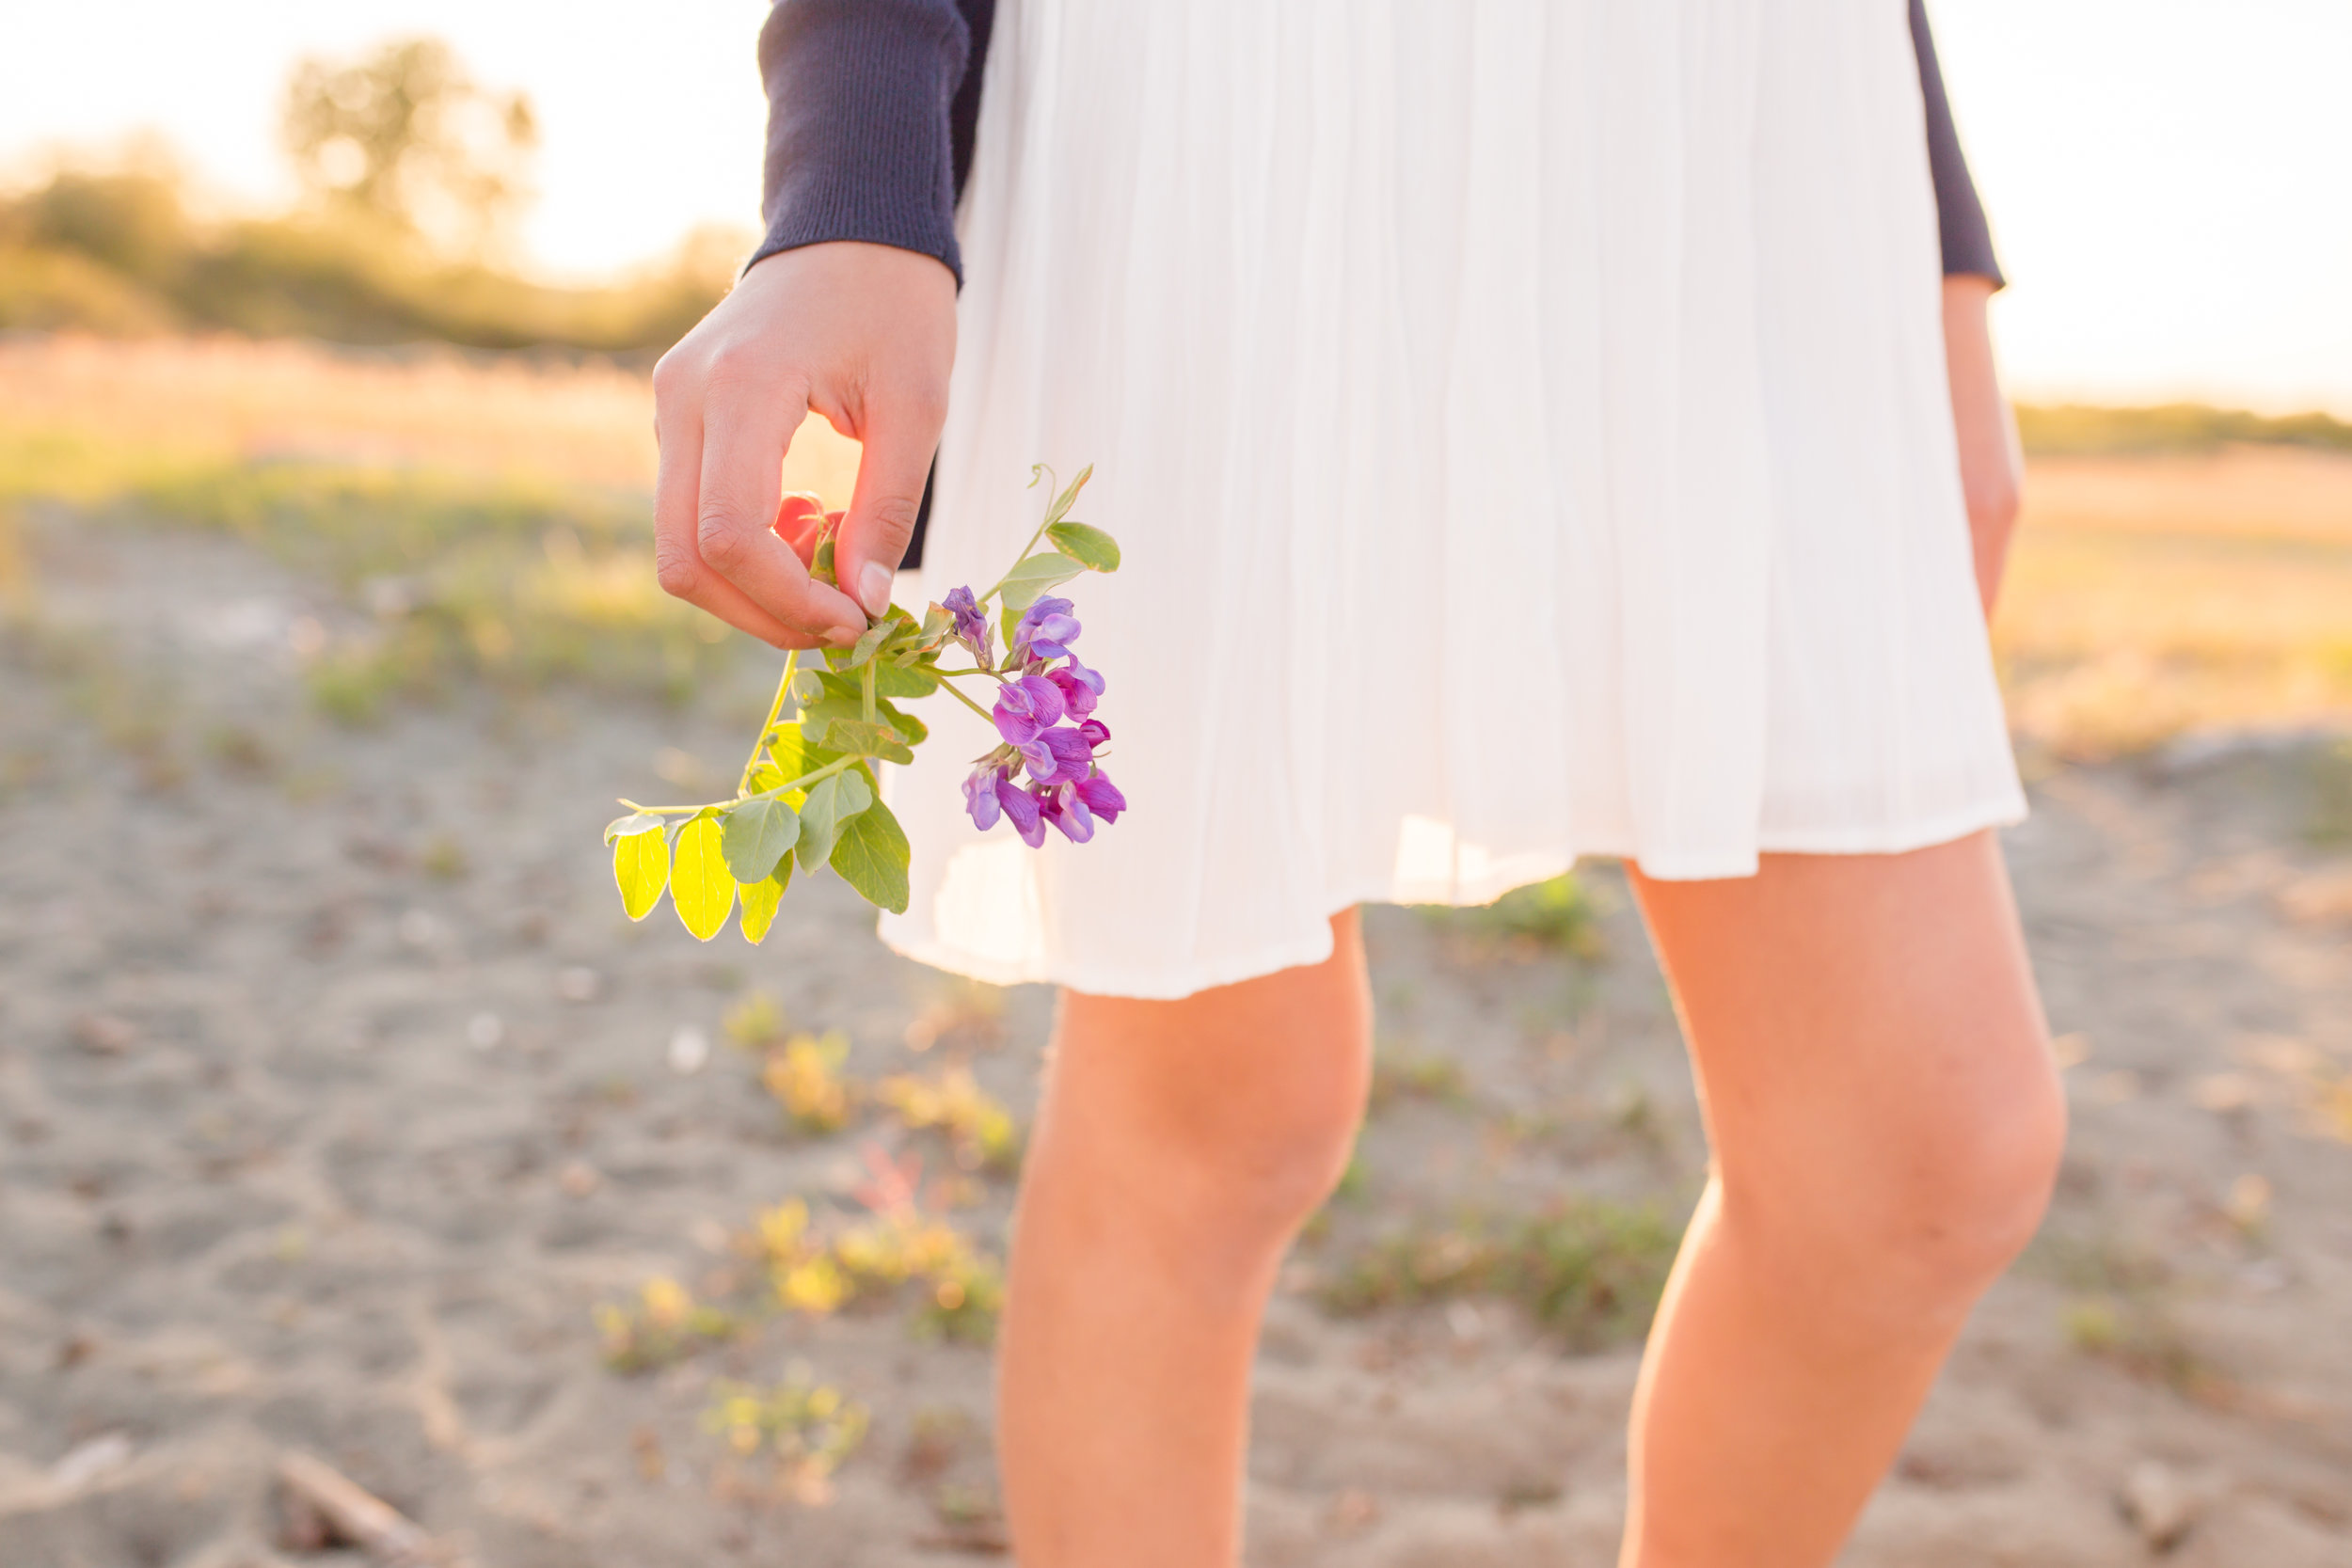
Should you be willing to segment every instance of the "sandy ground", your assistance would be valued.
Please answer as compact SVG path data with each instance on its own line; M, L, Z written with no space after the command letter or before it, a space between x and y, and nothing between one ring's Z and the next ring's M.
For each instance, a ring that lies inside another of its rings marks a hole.
M997 1023L914 1053L909 1026L958 993L878 946L867 912L835 882L795 891L765 948L691 942L666 911L634 928L619 914L596 836L614 793L655 789L654 759L731 773L741 721L485 699L350 734L309 716L287 640L299 617L338 614L325 595L224 543L48 525L32 531L40 595L0 666L0 1555L7 1568L259 1567L278 1561L271 1470L288 1449L321 1455L483 1565L942 1564L996 1551L984 1349L921 1340L901 1310L758 1315L743 1337L637 1377L604 1367L591 1311L660 1275L698 1283L730 1267L728 1232L789 1194L849 1206L864 1144L939 1149L871 1115L829 1138L790 1132L739 1052L673 1053L681 1029L713 1038L741 991L766 989L798 1023L847 1030L857 1076L962 1060L1025 1118L1050 999L1011 992ZM1858 1564L2352 1565L2352 765L2322 739L2180 745L2153 760L2043 772L2010 850L2075 1106L2073 1151L2045 1236L1987 1302L1845 1560ZM1461 1091L1388 1104L1365 1134L1362 1180L1285 1276L1259 1365L1248 1513L1252 1564L1608 1564L1624 1501L1622 1424L1635 1351L1574 1354L1507 1303L1475 1302L1335 1319L1315 1303L1351 1238L1465 1202L1533 1205L1564 1191L1687 1206L1704 1152L1663 990L1614 873L1601 867L1602 957L1517 952L1406 910L1370 918L1384 1051L1460 1065ZM872 1410L871 1430L818 1504L781 1492L699 1424L715 1378L775 1382L795 1361ZM1009 1184L990 1179L956 1221L995 1250Z

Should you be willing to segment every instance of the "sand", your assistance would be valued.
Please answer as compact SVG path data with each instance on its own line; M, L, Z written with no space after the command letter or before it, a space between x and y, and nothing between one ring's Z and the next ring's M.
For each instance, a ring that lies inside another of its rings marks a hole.
M605 1367L593 1311L662 1275L709 1293L754 1211L793 1195L850 1211L867 1142L946 1166L938 1144L868 1111L830 1137L794 1132L721 1030L742 993L770 991L796 1024L846 1031L856 1077L964 1063L1025 1120L1051 999L1008 992L999 1016L873 941L870 912L829 880L795 892L765 947L691 942L665 910L635 927L619 913L596 836L615 792L664 791L654 771L732 773L740 719L485 696L343 732L310 713L288 639L336 601L225 541L79 528L53 516L28 530L40 594L0 647L0 1562L10 1568L208 1568L358 1560L279 1544L271 1475L286 1450L317 1454L482 1565L942 1564L998 1552L984 1348L919 1338L903 1309L754 1313L742 1336L640 1376ZM2201 738L2133 762L2034 769L2034 816L2008 843L2074 1107L2072 1152L2045 1235L1986 1303L1844 1560L1852 1564L2352 1565L2352 768L2324 736ZM1248 1510L1253 1565L1607 1565L1621 1515L1632 1346L1579 1354L1508 1303L1473 1300L1339 1319L1317 1303L1354 1239L1464 1203L1528 1207L1569 1192L1685 1211L1704 1160L1694 1108L1662 989L1614 871L1595 867L1600 956L1513 948L1404 910L1369 918L1385 1052L1459 1064L1460 1088L1384 1105L1363 1140L1363 1179L1283 1277L1259 1365ZM822 1487L783 1485L700 1425L718 1378L774 1384L795 1362L872 1413L866 1439ZM955 1224L996 1252L1010 1184L975 1178ZM965 1025L920 1053L908 1044L944 1006Z

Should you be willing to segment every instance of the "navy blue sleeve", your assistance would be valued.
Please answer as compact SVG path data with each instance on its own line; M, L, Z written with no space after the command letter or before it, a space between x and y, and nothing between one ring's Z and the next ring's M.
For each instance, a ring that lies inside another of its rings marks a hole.
M1996 289L2006 285L1994 250L1985 212L1973 182L1960 145L1926 13L1925 0L1910 0L1909 14L1926 113L1926 125L1945 275L1980 276L1991 279Z
M977 117L978 71L965 71L983 47L957 0L777 0L759 35L758 58L770 105L763 200L766 233L751 262L783 250L823 241L854 240L887 245L936 257L962 279L952 221L956 190L969 159L969 131L959 150L952 130L960 108Z

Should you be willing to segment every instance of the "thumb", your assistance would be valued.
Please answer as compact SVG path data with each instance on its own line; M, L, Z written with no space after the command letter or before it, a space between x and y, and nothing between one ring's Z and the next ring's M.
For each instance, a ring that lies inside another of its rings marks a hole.
M941 420L921 418L910 409L880 410L867 423L853 497L838 536L836 582L873 617L887 611L893 577L908 547L936 449Z

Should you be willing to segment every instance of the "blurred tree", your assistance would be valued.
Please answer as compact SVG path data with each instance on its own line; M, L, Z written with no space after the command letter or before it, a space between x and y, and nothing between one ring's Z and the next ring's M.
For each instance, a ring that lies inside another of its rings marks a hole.
M498 247L527 194L526 167L539 138L535 118L525 94L495 94L476 84L448 44L433 38L389 40L355 63L339 64L312 56L298 62L289 81L281 115L281 140L304 185L314 197L444 247L478 252Z

